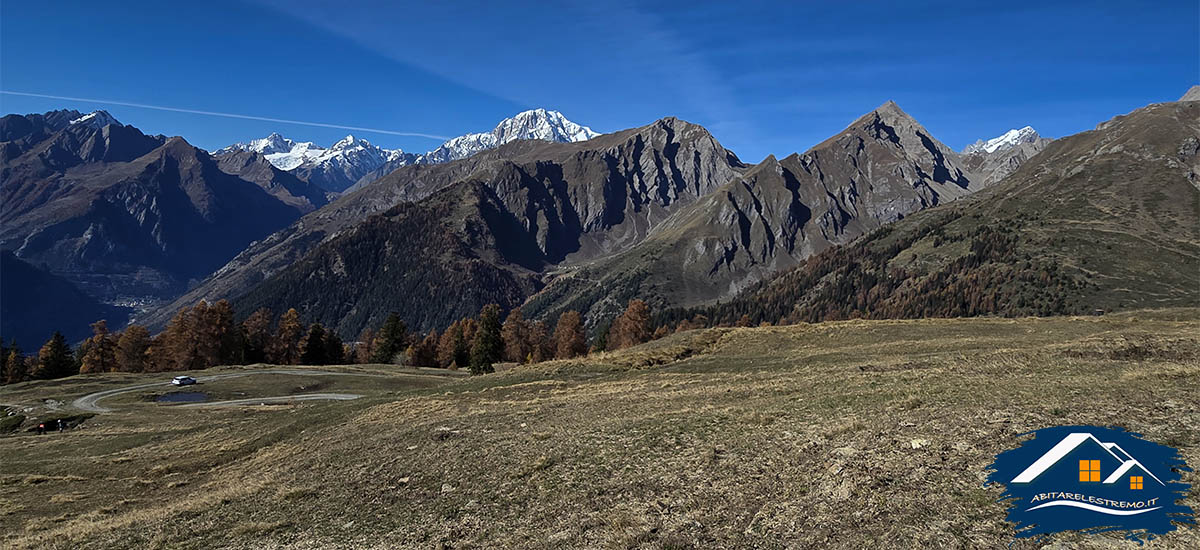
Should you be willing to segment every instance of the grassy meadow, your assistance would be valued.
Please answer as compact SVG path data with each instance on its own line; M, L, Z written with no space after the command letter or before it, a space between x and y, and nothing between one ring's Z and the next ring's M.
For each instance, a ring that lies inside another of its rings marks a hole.
M123 393L99 402L114 412L96 413L65 433L39 436L20 430L0 436L0 546L16 548L716 548L1007 547L1013 540L998 487L982 485L993 455L1016 445L1022 432L1059 424L1118 425L1179 449L1193 468L1200 467L1200 309L1170 309L1091 317L835 322L789 326L688 331L620 352L524 366L481 377L441 376L385 365L320 368L384 376L268 375L223 379L195 387L222 399L327 392L361 394L356 400L187 409L153 402L168 386ZM32 418L77 415L70 403L88 393L169 378L170 374L96 375L0 387L0 403ZM1136 548L1115 535L1064 533L1042 542L1019 540L1011 548ZM1148 548L1200 548L1200 528L1186 527L1150 542ZM1200 510L1200 473L1184 475L1194 488L1185 503Z

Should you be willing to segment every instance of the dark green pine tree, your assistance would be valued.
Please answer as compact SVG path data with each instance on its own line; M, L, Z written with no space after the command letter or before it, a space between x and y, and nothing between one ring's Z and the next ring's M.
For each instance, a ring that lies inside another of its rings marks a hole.
M65 338L60 332L56 331L51 338L40 350L38 356L38 365L33 377L40 379L56 379L78 374L79 370L71 349L66 342Z
M376 338L376 343L374 353L372 357L372 363L392 363L398 354L403 353L407 346L408 337L406 324L400 319L399 315L394 312L387 317Z
M500 308L497 304L489 304L482 309L479 320L479 326L474 339L470 355L470 370L472 374L481 374L495 372L492 364L501 360L503 353L503 341L501 335Z
M461 325L453 327L454 347L453 362L460 368L465 367L469 368L470 360L471 342L468 342Z
M300 364L305 365L324 365L328 364L326 341L326 330L318 323L313 323L310 327L308 332L301 343L302 354Z
M345 352L342 339L332 330L326 331L324 344L325 348L325 358L328 364L341 364L346 362L345 357Z

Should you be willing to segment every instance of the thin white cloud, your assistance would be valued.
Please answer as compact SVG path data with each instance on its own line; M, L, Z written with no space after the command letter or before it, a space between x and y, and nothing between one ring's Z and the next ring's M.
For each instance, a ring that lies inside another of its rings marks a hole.
M100 104L124 106L165 111L231 118L339 129L363 132L413 137L419 137L444 141L450 137L424 133L407 132L334 124L238 114L153 105L121 101L73 97L36 93L0 90L0 94L94 103Z

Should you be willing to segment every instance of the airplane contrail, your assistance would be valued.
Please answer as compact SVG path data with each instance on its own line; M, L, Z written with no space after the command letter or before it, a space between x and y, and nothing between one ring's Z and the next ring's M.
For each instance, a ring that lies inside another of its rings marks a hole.
M448 137L424 133L395 131L371 128L284 119L200 110L170 107L110 100L63 96L35 93L0 90L0 94L94 103L116 105L157 110L231 118L272 122L349 130L402 136L419 137L447 141Z

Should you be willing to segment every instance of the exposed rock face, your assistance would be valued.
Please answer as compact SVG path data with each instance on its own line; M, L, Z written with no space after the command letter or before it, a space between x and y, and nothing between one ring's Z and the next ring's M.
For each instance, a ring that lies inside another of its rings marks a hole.
M1190 88L1180 99L1179 101L1183 102L1192 101L1200 101L1200 85L1195 85Z
M518 141L447 164L406 166L369 186L349 194L266 239L256 243L191 292L147 319L153 323L164 323L178 306L198 299L237 298L271 276L282 272L319 244L349 230L370 217L405 201L419 201L458 182L479 183L488 187L502 206L502 215L514 218L523 230L506 238L523 240L521 265L537 270L548 264L568 265L609 255L638 243L675 210L711 192L742 171L745 166L700 126L669 117L644 127L606 135L579 143L558 143L534 140ZM349 281L351 285L367 285L369 281ZM319 319L338 326L338 319ZM276 303L263 297L259 303Z
M645 241L623 253L562 276L528 302L526 315L555 317L561 310L583 308L592 322L612 317L633 296L651 300L659 307L695 304L727 297L758 280L833 245L847 243L873 229L925 208L962 197L981 187L962 165L959 155L930 136L922 126L890 102L855 121L846 130L802 154L794 154L780 161L771 157L663 222Z
M0 171L4 184L0 189L0 247L61 275L91 295L105 301L171 297L182 291L189 281L210 273L254 240L265 236L321 203L323 195L291 177L281 177L251 158L225 172L205 153L180 138L144 135L134 127L119 125L107 115L81 115L76 112L54 112L43 115L7 116L0 120ZM253 174L250 181L236 176L242 172Z

